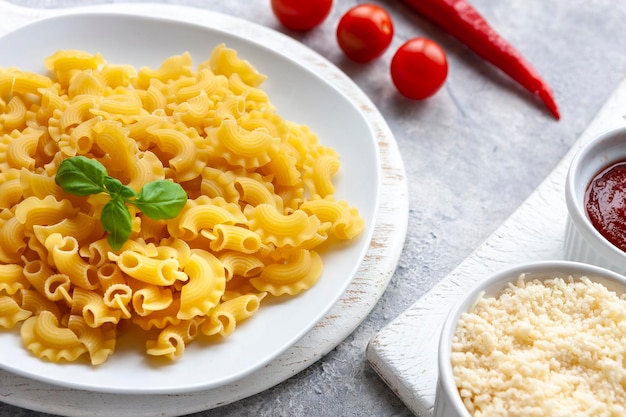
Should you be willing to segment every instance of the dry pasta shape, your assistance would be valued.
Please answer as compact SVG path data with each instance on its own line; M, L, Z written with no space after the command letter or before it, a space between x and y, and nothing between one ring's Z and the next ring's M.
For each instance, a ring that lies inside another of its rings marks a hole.
M60 326L58 320L53 314L48 311L42 311L40 314L29 318L22 324L20 331L23 343L28 350L38 357L54 362L71 361L75 361L87 351L86 347L82 344L74 332L67 328Z
M180 265L178 260L172 258L162 259L152 257L130 250L126 250L118 255L109 252L109 259L115 262L123 272L137 280L150 284L159 285L171 285L178 280L185 281L189 278L180 269Z
M198 333L198 320L190 319L167 327L162 330L156 340L149 340L146 345L147 349L146 351L148 355L157 356L164 356L172 360L176 360L181 357L188 343L194 339Z
M117 324L121 317L121 310L111 308L105 304L103 297L97 292L76 287L73 292L71 313L75 315L80 315L88 326L95 328L100 327L107 323Z
M213 228L212 232L202 231L201 234L210 240L209 246L213 251L218 252L226 250L232 250L244 253L251 254L258 252L262 248L263 244L261 237L259 234L244 227L236 225L222 224L218 224Z
M114 326L110 325L104 325L96 327L90 326L82 316L75 315L71 315L68 320L68 328L76 335L78 339L86 348L92 365L99 365L105 362L108 358L114 352L116 343L116 334Z
M0 293L5 292L10 295L15 293L19 290L30 287L30 283L25 276L23 271L23 267L17 264L0 264Z
M249 228L261 236L263 242L271 243L279 247L287 247L285 246L297 247L302 243L312 238L316 235L321 224L320 220L313 216L309 216L304 210L297 210L288 215L284 215L277 210L275 206L267 204L262 204L249 211L250 215Z
M281 117L263 86L266 76L226 44L219 44L194 68L190 52L169 56L154 68L109 62L99 53L76 50L60 50L42 60L48 72L39 74L12 68L0 68L0 327L19 328L24 347L38 358L55 362L82 360L96 367L112 357L118 337L128 334L146 344L146 355L177 360L199 334L222 337L230 335L244 319L251 325L264 297L295 295L313 286L323 271L318 249L331 250L332 242L354 239L365 227L357 209L336 198L333 180L340 167L339 154L323 144L308 126ZM176 218L154 220L128 201L130 236L119 250L112 250L102 220L111 196L101 191L85 197L67 193L55 181L61 162L76 155L99 161L111 177L138 194L148 182L159 180L175 181L185 190L187 202Z
M177 314L180 309L180 298L176 298L166 307L160 310L150 311L146 314L142 316L140 315L134 315L131 320L135 324L144 330L147 331L155 329L162 329L170 325L174 325L180 323L181 321L177 316Z
M182 287L181 294L181 304L177 317L182 320L189 320L197 316L204 316L214 307L218 304L225 290L226 281L224 268L218 258L206 251L202 250L194 250L189 261L185 267L185 271L189 276L189 281Z
M311 251L304 249L289 251L285 252L283 262L267 265L258 277L252 278L250 281L255 288L259 291L267 292L275 296L279 296L285 294L294 295L303 290L311 288L321 275L323 267L321 257L315 251Z
M258 311L261 301L266 295L266 293L260 293L258 294L245 294L225 301L210 312L208 320L203 323L200 328L202 333L208 336L217 334L224 337L230 335L235 329L238 323L251 317Z
M222 252L219 257L220 262L222 263L226 272L226 278L228 282L236 275L249 278L254 276L259 275L265 265L263 261L257 256L251 254L243 253L239 251L232 250Z
M23 289L18 293L20 306L23 309L31 312L34 317L44 312L48 312L60 319L67 310L66 306L62 304L57 304L47 298L36 290L28 289Z
M147 316L156 311L162 311L169 308L174 302L174 297L170 288L153 285L146 285L138 289L133 290L131 298L134 311L140 316Z
M18 302L10 296L4 295L0 295L0 327L10 329L16 326L20 322L24 321L32 315L32 312L21 308Z
M329 195L323 199L312 199L302 204L301 209L310 214L319 218L321 222L327 222L331 224L330 230L333 236L341 240L349 240L359 235L364 230L364 224L363 220L358 214L358 209L351 207L344 201L337 201Z
M23 191L20 176L20 170L9 168L0 174L0 207L12 207L23 198Z

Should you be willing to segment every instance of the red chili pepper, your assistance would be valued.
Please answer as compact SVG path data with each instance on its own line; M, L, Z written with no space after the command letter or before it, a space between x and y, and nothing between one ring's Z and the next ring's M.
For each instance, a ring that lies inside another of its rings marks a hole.
M484 59L493 64L543 101L557 120L561 117L550 87L523 57L520 53L516 50L492 28L486 20L465 0L403 0L413 9L440 27L463 43Z

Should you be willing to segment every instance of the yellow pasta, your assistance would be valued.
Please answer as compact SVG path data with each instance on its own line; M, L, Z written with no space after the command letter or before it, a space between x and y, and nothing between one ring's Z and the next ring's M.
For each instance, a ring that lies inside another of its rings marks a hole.
M23 266L15 265L15 267L19 268L19 273L25 277L32 286L41 294L45 294L45 287L47 278L55 273L51 266L41 260L34 260L25 263ZM9 264L5 265L1 265L0 269L12 266Z
M136 324L142 329L146 331L156 329L163 329L169 325L174 325L179 323L182 321L176 317L180 307L180 299L178 298L170 302L165 308L148 312L144 315L135 314L132 318L132 323Z
M294 295L303 290L311 288L321 275L323 267L321 257L314 251L303 249L298 250L285 252L283 262L271 264L266 266L258 277L252 278L249 282L259 291L268 292L276 296L285 294Z
M67 91L68 97L72 98L83 95L94 96L98 96L102 95L104 91L104 87L100 81L92 71L83 71L77 73L70 81Z
M271 160L272 156L278 152L280 139L271 135L268 131L261 129L248 130L238 125L236 121L232 119L225 119L216 130L209 130L211 140L212 139L216 152L226 159L230 164L247 168L257 168L266 164Z
M186 101L175 106L172 111L172 116L177 122L179 121L188 126L191 126L200 132L203 130L205 121L209 116L213 104L205 92L201 89L201 93L191 98Z
M0 327L9 329L15 327L19 323L25 320L31 316L32 312L21 308L17 301L11 297L4 295L6 296L0 296Z
M181 306L176 318L183 320L189 320L197 316L205 316L211 308L215 307L219 302L225 290L226 281L224 268L217 258L207 251L198 249L193 252L189 260L185 266L185 272L189 277L189 282L183 286L180 294Z
M235 175L230 171L224 171L217 168L209 167L205 167L201 173L201 185L200 190L201 194L210 197L220 197L229 202L239 202L239 194L234 185L234 181Z
M121 318L127 319L132 317L132 313L130 308L130 304L132 300L132 288L126 284L115 284L108 287L103 294L103 302L108 308L119 310Z
M233 333L241 321L251 319L267 298L294 295L313 286L324 269L317 247L328 250L332 241L354 239L366 227L356 208L335 198L333 179L340 168L338 153L321 145L312 129L280 116L262 85L266 77L234 50L220 43L195 69L188 51L165 58L157 68L107 62L101 54L77 50L61 50L44 59L48 74L37 74L13 68L0 68L0 328L19 328L23 346L35 356L52 362L81 361L96 367L114 355L117 338L128 332L144 343L147 355L177 360L193 340L204 337L208 343ZM180 184L189 198L177 217L156 221L130 205L130 237L119 250L112 250L100 218L111 197L103 192L84 197L68 194L54 181L62 161L79 155L99 161L111 177L138 193L146 183L166 179Z
M259 251L263 245L263 242L260 235L256 232L240 226L228 224L216 224L212 232L203 231L201 234L211 240L209 246L213 251L218 252L226 250L234 250L243 253L253 254Z
M64 110L58 120L58 133L59 135L63 133L69 134L71 128L73 128L92 117L92 109L98 105L97 99L93 96L89 95L86 96L82 95L77 97L71 101L67 109Z
M158 69L151 69L147 67L141 67L138 71L137 77L134 80L134 84L137 88L142 89L148 88L152 80L157 80L162 82L166 82L184 76L192 76L192 60L191 56L187 51L181 55L171 56L165 60Z
M91 327L99 327L106 323L118 323L121 317L121 310L109 308L105 303L103 298L98 292L87 290L77 287L73 292L71 313L82 316L86 323Z
M6 218L3 216L11 216L12 214L10 210L5 210L2 212L3 218L0 218L0 241L2 244L0 247L0 261L7 263L19 263L27 246L24 241L26 237L26 227L14 216Z
M310 216L302 210L298 210L288 215L281 214L274 206L267 204L261 204L250 211L250 221L249 226L251 230L259 234L265 241L270 242L279 247L289 246L296 247L315 236L321 223L317 217Z
M302 204L300 208L311 215L315 215L322 222L327 222L331 224L331 232L337 238L342 240L351 239L355 237L361 233L364 227L363 220L355 213L354 208L349 206L346 201L337 201L329 195L323 199L312 199Z
M271 182L266 181L260 176L255 177L247 176L238 176L235 180L235 186L240 194L240 200L250 205L255 206L262 204L269 204L274 205L279 212L283 212L283 202L281 197L275 194L273 186Z
M132 291L132 303L134 311L141 316L147 316L156 311L161 311L166 309L172 305L174 301L173 295L171 289L153 285L146 285ZM176 311L178 310L179 306L176 306Z
M22 193L24 197L35 197L39 199L43 199L47 196L52 196L56 199L62 199L62 189L56 185L53 176L50 176L44 173L36 173L23 168L20 170L19 175L20 185L22 189Z
M19 292L20 305L22 309L26 310L31 312L33 316L37 316L44 312L49 312L59 319L62 317L62 312L67 310L66 305L55 303L48 299L43 295L35 290L29 289L24 289Z
M48 225L53 224L68 218L74 217L77 211L68 200L58 201L52 196L48 196L42 199L35 197L28 197L15 205L15 217L18 222L24 225L28 228L32 228L36 225Z
M264 262L259 257L252 254L241 253L237 251L232 250L222 252L219 257L220 261L223 265L226 272L226 278L228 282L236 275L248 278L258 275L262 270L264 266Z
M308 188L311 195L317 195L324 197L333 194L335 190L332 179L338 170L340 166L339 158L335 151L329 148L317 147L316 152L308 154L304 162L305 166L303 179Z
M100 75L101 83L108 87L114 89L118 87L127 87L130 85L131 79L137 73L134 67L130 65L124 65L104 64L98 74Z
M235 50L227 48L225 44L219 44L213 49L209 61L205 65L209 65L215 74L222 74L229 78L233 74L239 74L244 82L248 85L255 87L259 86L267 77L261 74L255 69L251 63L239 57Z
M68 73L70 74L84 71L85 70L96 70L104 61L100 54L93 55L87 52L78 50L59 50L44 60L44 64L47 68L56 73L56 78L64 78L57 75L60 73Z
M68 136L64 136L65 141L59 141L59 145L63 153L69 156L80 155L85 155L91 150L98 133L93 129L101 122L100 118L93 117L83 122L72 129Z
M55 362L59 362L63 360L70 361L74 361L88 350L71 329L61 326L57 318L50 311L42 311L40 314L30 317L23 323L20 331L23 342L26 348L38 356Z
M235 330L237 323L249 318L255 314L259 309L261 300L266 296L266 293L248 294L238 296L223 302L210 312L208 320L203 323L200 329L202 333L208 336L218 334L222 336L227 336Z
M180 358L184 352L185 346L197 336L198 332L198 322L192 319L191 320L183 321L176 324L172 324L162 330L156 340L148 340L146 352L150 355L155 356L164 356L173 360Z
M0 93L2 97L10 97L14 95L18 96L28 94L34 94L36 95L39 88L44 88L49 87L54 83L51 79L43 75L29 72L22 71L15 69L4 69L0 71Z
M110 121L102 121L93 125L92 130L95 135L94 141L98 148L108 155L115 155L115 158L111 157L106 159L106 164L112 175L118 175L134 163L134 157L137 152L137 143L129 137L128 129L123 128L120 124Z
M21 175L20 170L10 168L0 174L0 207L12 207L23 198L23 191L20 176Z
M194 81L191 85L182 87L176 91L176 96L178 100L188 100L203 95L203 92L211 101L219 100L228 89L228 80L226 76L214 74L210 69L211 68L199 68Z
M49 276L45 279L44 286L44 294L50 301L64 301L69 306L71 306L73 302L70 292L72 288L71 281L67 275L58 273Z
M76 315L71 315L68 320L67 326L75 335L88 352L90 361L92 365L98 365L106 361L110 355L114 352L116 337L115 327L111 324L94 327L90 325L83 317Z
M208 157L208 152L203 141L195 129L181 128L181 124L177 124L170 127L154 128L149 128L148 132L155 137L155 142L161 151L172 157L166 162L173 171L172 177L179 182L187 181L198 177L205 165Z
M97 277L95 266L85 261L78 253L79 248L77 239L69 235L64 237L59 233L53 233L43 242L50 255L50 264L54 266L59 272L67 275L70 279L73 285L79 288L90 290L98 288L99 284Z
M0 292L4 291L10 295L21 289L26 288L30 285L23 271L23 267L17 264L0 264Z
M109 259L117 263L122 271L131 277L145 283L164 286L171 285L177 280L187 281L188 277L180 269L180 265L178 260L172 258L168 259L160 259L144 255L131 250L127 250L118 255L109 252Z
M217 225L227 225L242 224L248 221L241 211L238 205L231 203L227 203L222 197L217 197L212 199L202 196L195 200L189 200L186 206L178 216L179 222L171 222L168 226L170 232L172 236L180 236L187 239L195 239L202 230L207 229L211 230Z
M3 125L3 129L7 130L16 129L22 127L25 123L27 108L23 101L21 100L19 96L14 96L7 104L6 108L4 113L0 119Z
M101 236L103 232L101 225L94 217L82 212L78 212L73 218L66 218L55 223L47 225L34 225L32 229L34 236L43 244L50 235L55 234L62 236L70 236L76 240L80 249L81 256L90 257L90 263L96 265L100 263L100 257L96 258L93 252L93 247L99 242L94 240ZM87 243L90 246L82 246ZM90 249L88 253L86 249Z
M44 131L28 128L27 127L21 135L9 144L7 151L7 161L12 168L26 168L32 171L35 167L35 159L33 157L36 153L40 138Z

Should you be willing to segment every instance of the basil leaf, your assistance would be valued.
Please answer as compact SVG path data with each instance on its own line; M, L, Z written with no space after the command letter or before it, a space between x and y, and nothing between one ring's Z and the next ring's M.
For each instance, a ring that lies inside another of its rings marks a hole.
M128 199L135 198L137 195L135 191L125 185L120 181L118 179L106 176L104 180L104 186L109 193L118 195L127 200Z
M156 220L167 219L176 217L185 204L188 198L185 190L178 184L168 180L160 180L151 182L145 185L139 194L118 180L107 175L106 167L97 161L83 156L78 156L62 160L54 180L64 191L79 196L86 196L103 192L108 194L112 198L102 209L100 221L104 230L108 233L108 243L115 250L119 250L129 238L132 231L132 217L126 204L133 204L147 216Z
M103 207L100 220L104 230L108 233L107 239L110 246L115 250L119 250L122 246L129 238L132 231L132 220L130 212L128 208L120 197L114 197Z
M145 214L145 215L154 220L169 219L177 216L180 211L184 206L188 198L184 189L178 184L168 180L157 180L144 185L136 200L131 202Z
M79 196L86 196L99 193L104 191L103 186L106 173L106 168L97 161L83 156L78 156L65 159L61 163L55 177L55 182L66 192Z

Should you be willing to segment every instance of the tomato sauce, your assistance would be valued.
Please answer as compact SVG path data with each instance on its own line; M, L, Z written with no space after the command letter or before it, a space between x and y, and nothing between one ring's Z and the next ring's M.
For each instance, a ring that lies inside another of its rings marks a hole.
M604 237L621 250L626 251L626 160L612 165L599 172L591 181L586 191L585 200L585 207L588 215L593 225Z

